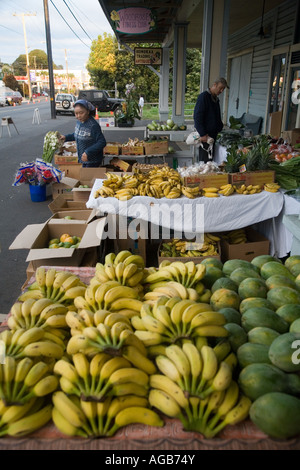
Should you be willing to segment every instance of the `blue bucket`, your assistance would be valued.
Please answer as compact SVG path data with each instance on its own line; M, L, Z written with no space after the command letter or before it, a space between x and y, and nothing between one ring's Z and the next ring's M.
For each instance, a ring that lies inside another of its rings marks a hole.
M38 186L40 185L29 185L30 189L30 194L32 203L33 202L39 202L46 201L46 185Z

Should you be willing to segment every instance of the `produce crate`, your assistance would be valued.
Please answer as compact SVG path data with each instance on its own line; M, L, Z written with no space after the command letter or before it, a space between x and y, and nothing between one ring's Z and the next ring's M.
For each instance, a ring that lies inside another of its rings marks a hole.
M193 187L197 186L201 189L211 187L218 188L229 183L229 178L227 173L212 173L208 174L198 175L186 177L183 178L183 184L188 187Z
M67 155L63 155L55 154L54 157L54 163L55 165L66 164L78 164L78 156L77 154Z
M141 145L127 146L122 146L121 149L121 154L124 155L144 155L144 146L142 143Z
M103 150L103 153L107 155L119 155L121 152L121 144L116 142L117 143L107 143Z
M133 173L138 173L147 174L155 168L159 168L157 169L170 166L166 163L160 164L155 164L139 163L135 163L134 165L133 163L132 169Z
M90 181L79 181L78 186L72 189L73 197L73 201L78 201L87 202L90 196L94 182L94 180ZM79 186L89 186L88 188L80 187Z
M240 244L230 244L227 240L221 239L221 259L223 263L228 260L237 259L245 260L250 262L256 257L262 255L268 255L270 251L270 241L258 232L250 227L245 228L246 233L248 242Z
M167 154L168 152L169 143L167 139L166 141L162 141L146 142L144 144L145 151L145 155L152 155Z
M173 240L163 240L160 244L158 250L158 264L159 264L164 261L168 261L173 262L180 261L184 263L192 261L196 264L197 264L201 263L204 259L211 258L218 259L216 260L221 260L221 247L220 242L217 242L217 247L218 255L214 255L199 257L165 257L161 256L162 247L163 243L167 243ZM189 240L186 241L189 243L194 243Z
M269 183L275 183L275 171L271 170L267 170L265 171L244 172L238 173L229 173L229 183L235 185L239 186L243 185L243 184L247 186L252 185L259 185L263 188L264 184Z

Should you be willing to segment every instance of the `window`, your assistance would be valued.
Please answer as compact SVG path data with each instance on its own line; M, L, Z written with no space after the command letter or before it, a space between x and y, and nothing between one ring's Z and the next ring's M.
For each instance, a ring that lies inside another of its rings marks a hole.
M300 66L292 68L290 87L290 93L288 105L287 125L287 129L290 130L300 127Z
M282 107L283 93L284 81L286 65L286 54L280 54L273 57L271 89L270 98L269 113L273 113L276 112L281 111Z

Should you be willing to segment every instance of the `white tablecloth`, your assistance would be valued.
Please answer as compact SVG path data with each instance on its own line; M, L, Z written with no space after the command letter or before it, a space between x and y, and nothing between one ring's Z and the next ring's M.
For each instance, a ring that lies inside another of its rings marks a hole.
M278 217L284 207L284 196L281 192L275 193L264 192L252 195L233 195L229 197L207 198L203 197L192 200L185 197L173 200L165 198L159 200L151 197L137 196L126 202L122 202L115 198L94 198L95 191L101 187L103 180L96 179L86 205L88 209L96 209L100 214L116 214L146 221L158 226L187 234L199 232L223 232L245 227L270 219Z

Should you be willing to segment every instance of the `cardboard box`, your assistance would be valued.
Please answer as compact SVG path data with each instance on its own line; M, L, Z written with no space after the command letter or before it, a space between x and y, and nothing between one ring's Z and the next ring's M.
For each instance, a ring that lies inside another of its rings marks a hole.
M63 155L55 154L54 157L54 163L55 165L66 164L78 164L78 156L77 154L67 155Z
M211 187L218 188L229 183L229 177L227 173L213 173L209 174L206 174L194 176L186 177L183 178L183 182L185 186L193 186L193 187L197 186L201 189Z
M60 211L81 210L85 210L87 209L85 201L77 201L73 200L73 192L69 193L61 194L54 199L48 206L50 210L53 214Z
M79 221L83 223L89 223L89 222L97 217L97 213L96 209L87 209L85 210L79 210L59 211L55 213L51 216L49 220L54 220L54 218L57 222L66 223L71 223L75 221ZM70 217L70 219L66 219L66 217Z
M228 260L237 259L245 260L250 262L257 256L264 255L268 255L270 251L270 241L258 232L254 230L250 227L245 228L248 241L247 243L239 244L229 244L227 240L221 239L221 259L223 263Z
M52 195L53 199L57 197L57 196L61 194L70 193L74 187L78 186L80 182L76 179L68 177L63 177L59 183L52 183Z
M58 169L65 173L65 176L79 180L80 178L80 169L82 168L82 164L77 162L78 163L69 163L59 164L57 165Z
M104 217L84 224L79 222L65 223L66 224L59 223L55 220L50 220L43 224L27 225L20 234L15 238L14 242L10 245L9 249L30 249L26 261L31 262L34 270L43 265L50 266L80 266L87 249L95 248L100 245L102 233L107 219ZM49 239L58 238L64 233L68 233L82 238L80 243L77 249L71 248L66 248L52 249L48 248Z
M229 183L235 185L239 186L245 184L246 186L253 185L259 185L263 188L264 184L269 183L275 183L275 171L271 170L267 170L265 171L261 171L234 173L229 173Z
M138 145L132 146L122 146L121 149L121 154L124 155L144 155L144 145L142 144Z
M59 170L65 172L65 176L76 179L82 181L91 181L95 178L101 179L105 178L105 174L107 171L107 167L100 167L94 168L82 167L82 163L76 164L66 164L58 165ZM114 170L109 170L112 171Z
M72 187L73 199L75 201L80 201L87 202L90 196L93 184L95 180L94 178L92 182L88 181L79 181L79 185L73 188ZM81 186L89 186L88 188L80 187Z
M116 142L117 143L107 143L103 150L103 153L106 155L119 155L121 152L121 144Z
M300 142L300 128L295 128L295 129L282 132L282 138L289 144L293 146Z
M204 257L164 257L160 255L160 254L162 250L162 244L170 241L172 240L163 240L160 244L158 250L158 266L161 262L166 261L174 262L179 261L186 263L191 261L197 264L201 263L203 260L208 258L208 256ZM209 258L213 258L219 260L221 260L221 246L219 242L218 243L218 255L211 256L210 254Z
M144 144L145 151L145 155L152 155L167 154L168 152L169 143L166 139L166 141L162 141L146 142Z
M281 129L283 112L282 111L278 111L270 114L270 134L271 136L279 138L281 134Z
M146 266L147 249L147 245L149 237L148 234L148 222L146 221L123 217L123 216L110 215L106 218L108 219L108 224L115 224L116 230L116 237L114 241L115 252L117 253L124 250L128 250L135 254L142 256L145 261ZM138 232L134 230L137 228Z

